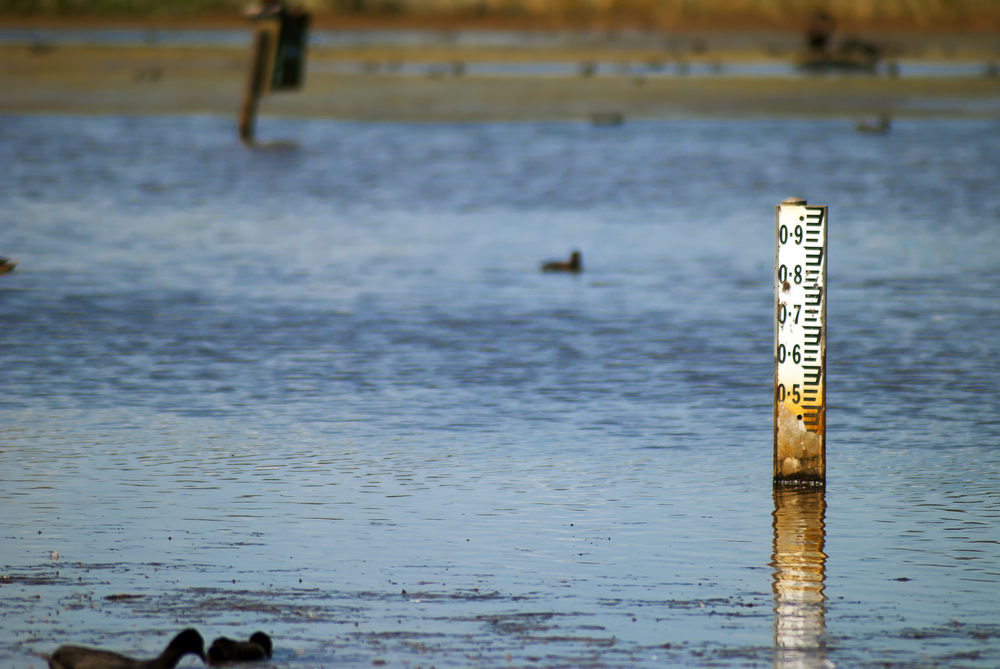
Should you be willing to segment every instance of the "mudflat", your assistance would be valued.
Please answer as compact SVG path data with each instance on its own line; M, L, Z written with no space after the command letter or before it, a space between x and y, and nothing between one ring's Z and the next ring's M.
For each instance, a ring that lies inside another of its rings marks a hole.
M680 59L657 64L671 71L668 77L626 69L628 62L647 65L658 57L643 49L568 48L540 50L419 46L391 48L315 48L309 52L304 88L263 98L259 115L270 116L368 120L448 121L548 120L582 118L612 112L629 119L686 117L843 116L890 114L896 117L1000 117L1000 77L987 75L988 60L983 58L965 74L945 76L754 76L726 74L729 62L764 58L760 53L715 51L706 56L719 71L711 75L679 76L673 71ZM230 46L6 44L0 47L0 114L195 114L236 115L247 77L249 50ZM477 72L476 63L526 63L561 63L565 68L557 74ZM590 61L603 63L599 76L581 76L579 65ZM769 62L788 63L788 53ZM698 64L697 56L682 62Z

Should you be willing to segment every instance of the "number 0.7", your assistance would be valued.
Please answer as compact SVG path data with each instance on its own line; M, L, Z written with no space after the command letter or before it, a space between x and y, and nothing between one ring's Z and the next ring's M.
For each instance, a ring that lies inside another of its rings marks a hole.
M785 304L781 304L779 308L778 320L783 326L787 319L787 309ZM795 311L793 323L798 325L802 306L797 304L792 306Z

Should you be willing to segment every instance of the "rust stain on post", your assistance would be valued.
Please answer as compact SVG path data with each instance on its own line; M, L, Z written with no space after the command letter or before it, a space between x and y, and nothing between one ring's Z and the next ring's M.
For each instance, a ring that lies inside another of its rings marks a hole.
M773 472L774 484L797 483L825 485L825 446L826 316L827 206L807 206L806 200L789 198L776 207L775 248L774 423L774 449Z

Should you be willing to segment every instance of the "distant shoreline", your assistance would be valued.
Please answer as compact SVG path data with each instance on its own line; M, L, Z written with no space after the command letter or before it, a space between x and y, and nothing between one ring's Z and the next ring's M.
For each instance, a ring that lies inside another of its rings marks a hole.
M537 15L507 16L496 14L479 16L464 14L440 15L392 14L336 14L319 12L312 15L315 29L373 31L383 30L474 31L496 31L543 32L547 31L642 32L666 35L693 32L722 33L758 33L777 32L802 34L808 22L804 17L777 18L773 17L716 15L696 17L676 17L668 21L623 15L613 15L585 18L541 14ZM248 26L249 22L238 13L160 14L100 14L96 13L58 14L0 12L0 29L21 28L54 29L81 28L178 29L234 29ZM890 33L911 36L941 36L951 34L994 35L1000 39L1000 6L996 17L957 20L912 20L881 18L864 21L843 19L838 22L838 33ZM1000 56L1000 40L995 48Z
M404 51L370 50L352 54L334 50L310 52L303 90L264 97L259 111L262 117L389 121L475 122L525 120L586 120L600 114L615 113L626 119L823 117L856 118L888 113L894 118L1000 118L1000 78L980 75L890 78L886 76L763 77L726 74L678 75L675 69L655 74L648 63L631 59L636 74L601 60L604 74L585 77L574 67L588 52L548 53L548 57L564 56L567 66L553 76L514 72L500 76L483 74L459 52L412 49ZM0 46L0 90L0 114L138 115L208 114L235 117L245 84L249 49L188 47L122 47L65 46L34 49L21 46ZM617 59L639 58L639 53L611 53ZM402 62L411 67L408 74L392 67ZM600 57L603 53L593 50L588 57ZM449 66L465 61L461 70Z
M645 60L704 62L719 60L744 62L786 60L802 55L805 40L799 32L778 30L602 31L578 29L541 29L524 30L478 27L457 27L435 30L399 22L357 28L321 21L312 26L308 58L433 60L440 59L520 61L595 60L614 62ZM90 20L0 21L0 47L15 55L18 48L29 48L36 57L57 48L150 48L167 58L172 47L247 49L253 27L249 21L221 19L217 21L104 21ZM1000 62L1000 33L960 33L939 31L923 33L882 31L835 34L834 43L856 38L879 48L883 62L898 59L950 62L973 61L986 64ZM41 64L32 58L27 64L30 70Z
M742 118L815 116L852 117L887 114L897 117L1000 118L1000 33L916 32L836 33L838 39L856 35L876 44L885 60L972 64L959 76L908 75L890 79L883 67L877 75L815 77L739 75L739 63L788 68L803 54L804 38L800 31L775 29L636 31L546 27L545 21L512 20L319 15L308 51L304 89L267 97L259 107L262 116L371 120L464 121L583 119L609 112L628 119L694 117ZM235 114L246 80L251 24L236 15L133 17L0 16L0 105L0 114ZM491 74L489 67L507 63L501 75ZM55 32L80 32L63 41ZM190 35L204 29L205 40Z
M346 15L317 14L312 21L313 36L325 32L328 39L315 39L308 46L315 56L324 50L361 58L393 57L389 52L400 49L408 59L413 51L447 51L459 58L478 58L475 51L501 51L503 60L561 59L568 50L572 58L601 58L615 61L632 58L758 60L788 57L802 50L805 40L799 25L734 24L687 21L671 27L649 28L627 21L606 23L559 21L544 17L501 17ZM20 43L45 42L46 37L31 37L30 31L49 31L48 38L60 42L52 33L75 31L132 31L145 34L128 41L95 39L92 43L74 36L76 46L143 46L159 43L169 47L178 32L251 32L253 23L236 14L214 14L153 16L123 15L53 15L0 13L0 47L11 47L19 42L11 33L26 31ZM949 61L1000 62L1000 26L981 25L979 30L957 30L945 24L896 28L884 22L868 29L843 23L834 34L834 43L853 37L879 46L884 59L901 58ZM244 47L226 37L227 44L213 43L210 36L201 46ZM358 39L330 38L354 33ZM425 36L414 41L413 34Z

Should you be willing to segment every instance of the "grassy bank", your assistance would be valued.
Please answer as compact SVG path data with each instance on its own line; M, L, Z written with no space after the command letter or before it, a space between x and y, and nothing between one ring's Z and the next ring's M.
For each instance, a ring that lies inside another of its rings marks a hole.
M319 26L368 27L446 27L532 29L568 28L610 29L629 28L660 30L801 30L818 10L825 10L835 17L840 30L928 32L953 31L1000 31L1000 3L995 0L303 0L299 3L313 12ZM238 22L246 0L0 0L0 23L89 21L225 24Z

